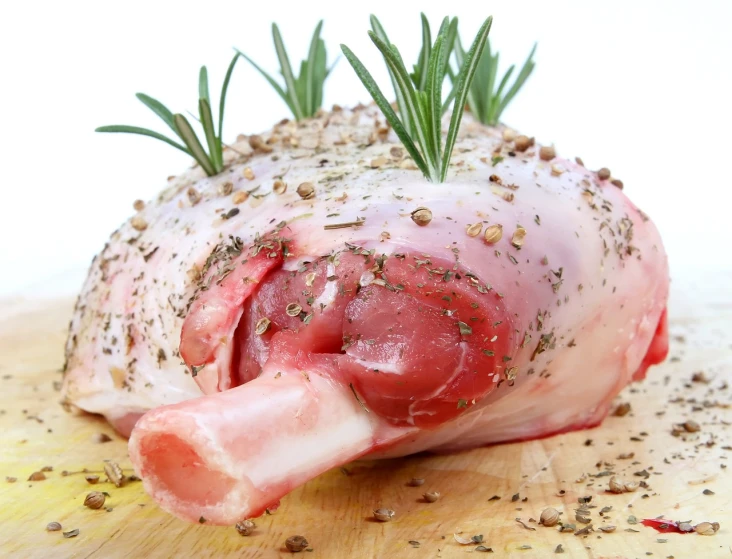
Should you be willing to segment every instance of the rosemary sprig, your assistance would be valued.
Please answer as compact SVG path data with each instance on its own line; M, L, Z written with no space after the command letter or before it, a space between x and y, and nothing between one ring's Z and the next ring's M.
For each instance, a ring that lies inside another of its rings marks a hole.
M327 59L324 41L320 37L323 24L323 19L317 25L313 33L307 58L301 61L299 76L294 75L282 37L277 25L273 23L272 28L273 39L280 66L280 71L285 82L283 87L269 74L245 54L237 50L238 55L244 58L265 78L285 102L294 115L295 119L299 121L314 115L322 105L324 82L332 70L335 63L329 69L327 65Z
M167 107L157 100L143 93L137 93L136 97L164 121L183 143L181 144L160 133L141 127L122 125L114 125L98 127L95 132L122 133L129 133L147 136L163 141L193 157L209 177L215 175L223 171L223 147L222 138L223 120L227 90L232 72L238 59L237 54L230 63L222 86L219 105L218 134L214 123L209 92L207 67L202 66L199 73L199 116L208 149L207 153L186 117L179 113L173 114Z
M422 34L422 45L417 62L413 66L413 72L409 75L417 91L426 91L428 84L429 61L432 53L432 44L430 24L425 15L421 12ZM414 132L411 127L404 98L401 90L397 85L397 78L389 66L388 69L397 100L397 107L403 124L411 136ZM458 20L456 17L451 20L447 18L443 22L443 26L447 24L447 37L445 41L445 47L447 55L444 61L445 70L449 70L449 60L457 35ZM381 23L376 16L372 14L370 20L373 33L386 44L392 46ZM454 87L442 107L443 113L447 110L454 93Z
M376 32L370 31L368 35L384 57L401 100L401 120L397 115L371 75L352 51L346 45L341 45L341 49L356 73L415 162L428 180L439 183L445 181L451 156L463 114L467 96L488 36L492 21L490 16L481 27L469 51L465 54L460 70L455 79L453 110L443 150L441 123L443 111L442 86L448 67L447 61L449 54L448 46L450 23L449 18L444 19L437 37L429 52L426 68L426 74L422 74L423 67L409 76L397 47L379 37ZM424 90L417 89L414 82L415 78L422 82L422 75L426 76Z
M475 78L471 86L467 99L468 105L473 115L482 123L493 126L498 123L502 113L524 84L532 72L535 66L533 59L536 49L535 44L510 88L504 93L516 65L511 65L501 80L497 82L499 52L492 53L489 40L486 45L478 65ZM458 36L455 42L454 52L458 67L461 67L465 56L465 52ZM449 74L453 83L457 76L456 70L450 69Z

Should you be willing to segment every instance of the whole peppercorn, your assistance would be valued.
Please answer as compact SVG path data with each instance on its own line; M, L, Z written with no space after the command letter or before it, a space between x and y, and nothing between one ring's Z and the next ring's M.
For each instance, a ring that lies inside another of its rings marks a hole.
M85 506L91 509L100 509L104 505L106 498L103 492L94 491L89 493L86 497L84 501Z

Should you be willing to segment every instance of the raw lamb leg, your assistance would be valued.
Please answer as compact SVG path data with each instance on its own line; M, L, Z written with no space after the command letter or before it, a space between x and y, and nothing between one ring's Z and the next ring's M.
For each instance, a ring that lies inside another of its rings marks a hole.
M68 404L105 415L124 433L148 408L131 433L130 456L148 491L165 509L191 521L231 524L262 512L295 487L326 470L362 456L397 456L425 450L447 450L542 436L595 425L603 419L615 394L667 354L665 306L668 292L667 258L655 227L617 187L578 164L563 159L541 160L534 147L522 152L498 130L464 120L447 184L428 184L392 138L385 136L375 108L333 112L300 124L282 123L256 142L236 144L235 150L248 154L243 162L233 161L223 176L200 179L194 172L180 178L119 231L94 263L72 323L64 390ZM419 207L428 207L432 220L422 227L410 215Z

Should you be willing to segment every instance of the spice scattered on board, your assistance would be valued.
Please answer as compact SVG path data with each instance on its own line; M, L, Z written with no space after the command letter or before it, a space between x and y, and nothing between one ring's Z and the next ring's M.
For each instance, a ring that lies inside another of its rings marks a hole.
M393 520L395 516L395 511L390 509L382 508L373 510L374 518L381 522L388 522Z
M244 536L248 536L252 534L256 527L255 522L249 519L240 522L235 525L235 528L240 535Z
M306 538L300 535L296 535L290 537L286 539L285 545L288 550L292 552L301 552L309 547L309 543Z

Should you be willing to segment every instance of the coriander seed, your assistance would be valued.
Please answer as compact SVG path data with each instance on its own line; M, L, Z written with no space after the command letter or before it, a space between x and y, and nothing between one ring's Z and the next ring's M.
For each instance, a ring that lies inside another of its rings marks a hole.
M86 497L84 501L84 505L91 509L99 509L105 504L106 497L103 492L94 491L89 493Z
M255 328L255 334L259 335L263 335L270 328L271 322L267 317L263 317L257 321Z
M296 192L302 199L307 200L312 199L315 195L315 188L313 182L303 182L297 187Z
M436 491L431 491L423 494L423 497L425 501L429 503L433 503L439 500L440 496L441 496L440 492Z
M388 522L394 519L395 515L395 511L390 509L380 508L373 511L374 517L377 520L381 522Z
M251 535L256 527L256 524L252 520L246 519L236 524L235 528L241 536L247 536Z
M308 548L309 544L305 537L299 535L295 535L290 537L286 539L285 545L288 550L292 552L300 552Z
M419 207L411 213L411 218L414 223L420 226L424 226L428 225L431 221L433 217L432 211L425 207Z
M556 525L559 521L559 512L555 508L549 507L542 511L539 522L544 526L548 527L552 527Z
M486 228L484 235L484 239L486 243L490 244L494 244L498 242L502 237L502 225L496 224L497 225L492 225Z

